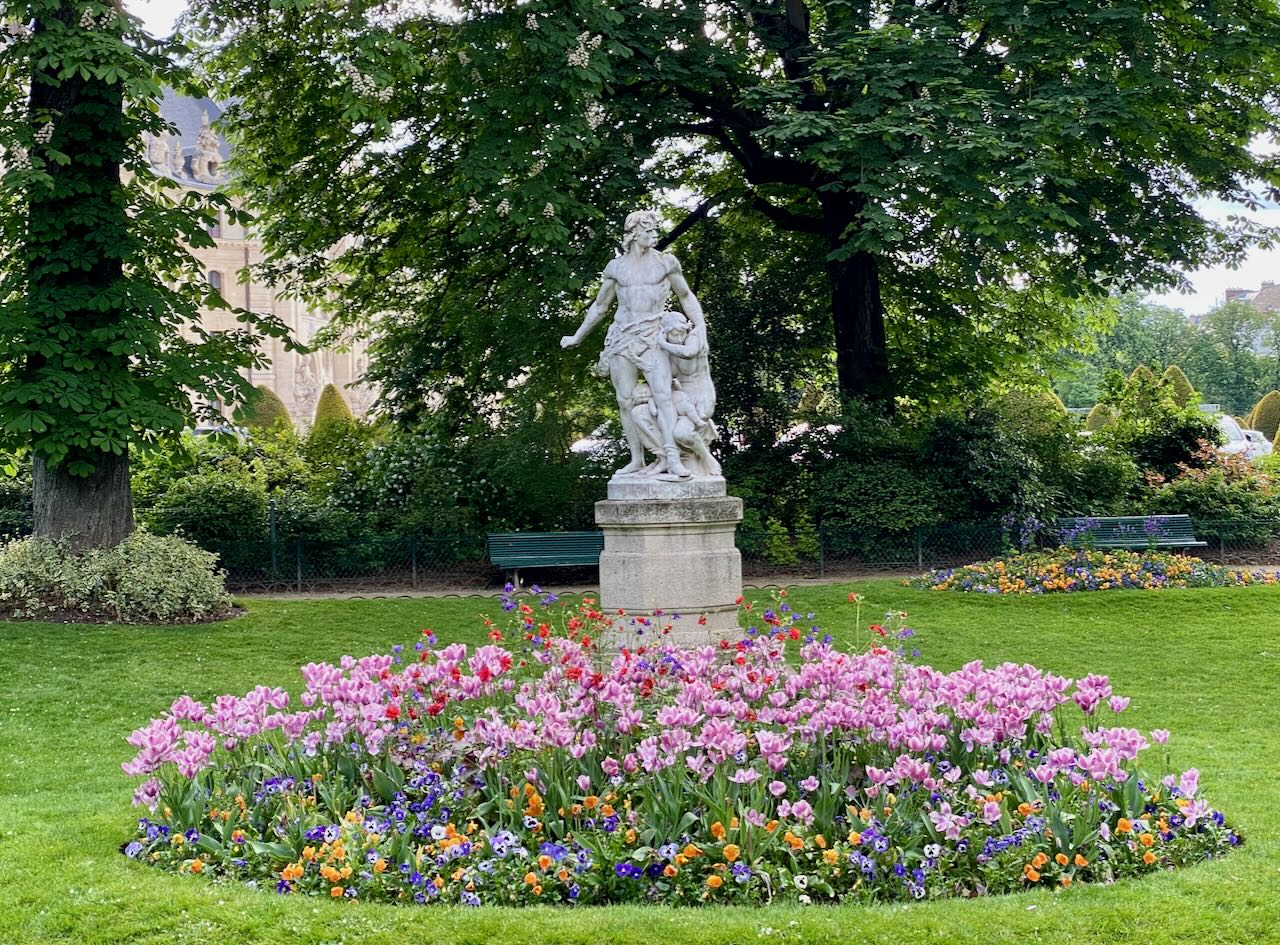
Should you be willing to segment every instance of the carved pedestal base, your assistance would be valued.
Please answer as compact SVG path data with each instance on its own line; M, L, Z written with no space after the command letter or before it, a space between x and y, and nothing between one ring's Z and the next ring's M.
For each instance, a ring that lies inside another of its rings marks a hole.
M596 521L605 534L605 546L600 559L601 609L608 614L625 613L618 618L613 645L635 645L662 637L661 627L671 625L667 638L684 646L703 644L739 634L736 601L742 594L741 558L734 541L735 527L742 518L742 500L723 495L723 480L719 480L719 494L672 498L610 499L596 503ZM648 617L656 611L663 613L643 635L637 635L633 617Z

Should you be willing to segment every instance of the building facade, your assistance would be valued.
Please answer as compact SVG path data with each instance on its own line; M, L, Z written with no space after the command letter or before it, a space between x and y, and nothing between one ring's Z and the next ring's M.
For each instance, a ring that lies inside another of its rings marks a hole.
M367 344L354 338L339 349L322 350L305 355L286 350L278 339L265 339L263 353L270 360L267 368L243 372L251 383L268 387L282 400L296 425L307 426L312 422L320 392L327 383L336 385L357 416L366 415L376 398L376 389L362 381L368 366ZM192 250L210 281L231 305L278 317L298 340L308 344L329 321L329 316L296 299L285 297L281 288L258 281L239 282L241 272L252 271L263 260L262 243L243 227L224 219L211 231L216 246ZM178 131L145 141L147 157L154 171L170 178L189 190L210 191L226 180L222 168L230 154L228 143L210 127L222 112L212 100L183 97L169 91L162 104L161 113ZM238 326L233 315L228 311L208 310L201 312L204 330L229 330Z

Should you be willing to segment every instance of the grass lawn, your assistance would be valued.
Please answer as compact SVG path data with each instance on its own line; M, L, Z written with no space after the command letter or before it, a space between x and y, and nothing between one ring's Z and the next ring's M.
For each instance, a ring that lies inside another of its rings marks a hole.
M870 597L863 624L886 608L909 610L925 662L950 670L972 659L1028 661L1064 675L1109 674L1117 692L1134 697L1126 721L1141 728L1169 727L1175 765L1200 768L1205 793L1247 836L1247 845L1221 861L1114 886L895 907L846 907L521 909L381 906L290 897L161 872L118 855L138 813L128 804L134 782L119 770L132 751L123 739L185 691L203 699L226 691L243 692L260 682L300 689L299 664L384 650L429 626L444 640L481 641L478 613L497 607L489 600L248 601L248 614L227 623L174 629L0 623L0 945L131 943L405 945L409 943L584 943L893 943L1255 943L1280 942L1280 587L1083 594L1009 598L911 591L885 580L793 590L792 605L816 611L825 628L841 636L853 631L850 589Z

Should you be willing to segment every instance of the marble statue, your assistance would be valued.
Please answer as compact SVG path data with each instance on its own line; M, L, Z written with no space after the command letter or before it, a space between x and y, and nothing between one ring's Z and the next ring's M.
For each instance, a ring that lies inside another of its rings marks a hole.
M217 136L212 130L207 110L202 115L202 125L197 137L192 163L192 177L197 181L205 183L218 183L222 180L219 169L222 160Z
M576 332L561 339L563 348L576 347L604 319L615 299L618 307L605 339L598 366L600 372L611 377L631 460L613 477L675 481L719 476L721 470L708 447L718 436L713 421L715 390L710 376L706 327L702 307L688 286L675 255L656 250L658 215L641 209L626 216L622 254L605 266L600 289ZM682 311L670 311L666 305L673 293ZM653 462L646 462L645 450L655 455Z

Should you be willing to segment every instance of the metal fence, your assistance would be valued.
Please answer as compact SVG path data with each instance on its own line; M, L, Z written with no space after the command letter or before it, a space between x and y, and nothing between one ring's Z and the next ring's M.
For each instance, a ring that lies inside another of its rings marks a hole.
M364 537L341 541L289 538L272 541L205 542L206 548L218 554L230 588L236 592L307 592L382 589L479 591L501 587L506 575L489 563L484 535L436 535L415 537ZM875 573L915 573L935 568L959 566L1014 551L1009 530L996 524L970 524L890 532L879 530L816 528L801 534L740 530L738 536L745 578L830 578ZM1207 545L1187 552L1215 562L1237 565L1280 565L1280 520L1196 521L1196 534ZM523 577L561 584L594 583L598 575L594 567L522 569Z

